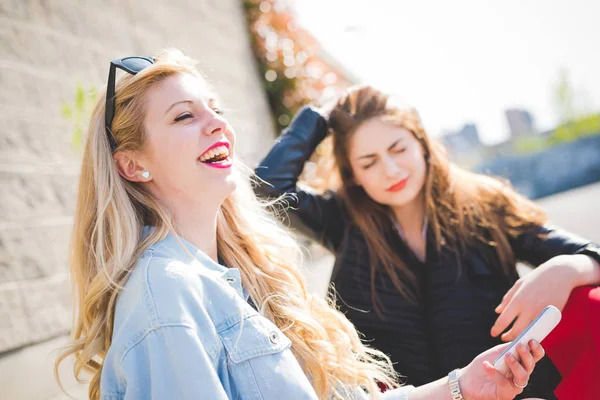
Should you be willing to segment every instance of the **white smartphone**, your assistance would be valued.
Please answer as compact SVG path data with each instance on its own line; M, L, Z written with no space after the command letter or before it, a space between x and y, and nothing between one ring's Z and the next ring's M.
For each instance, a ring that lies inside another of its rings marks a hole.
M560 311L555 307L551 305L545 308L522 332L519 336L512 341L510 345L494 362L493 367L506 376L510 370L505 361L505 357L509 352L520 362L520 356L517 350L517 345L522 343L528 346L528 343L532 340L540 342L557 326L561 319L562 315Z

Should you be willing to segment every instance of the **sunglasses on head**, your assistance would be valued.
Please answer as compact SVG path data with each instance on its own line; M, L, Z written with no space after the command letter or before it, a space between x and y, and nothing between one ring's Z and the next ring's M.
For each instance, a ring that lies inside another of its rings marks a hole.
M112 152L116 151L117 143L111 131L111 125L114 117L115 107L115 82L116 70L117 68L127 72L130 74L135 75L141 71L154 63L154 59L151 57L133 56L111 61L110 66L106 96L105 119L105 127L110 146Z

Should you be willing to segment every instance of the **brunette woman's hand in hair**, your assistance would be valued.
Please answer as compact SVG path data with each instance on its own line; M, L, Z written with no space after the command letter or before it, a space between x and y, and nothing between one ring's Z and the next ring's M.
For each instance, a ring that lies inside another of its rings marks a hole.
M518 352L522 361L517 361L514 357L506 355L506 363L510 371L507 377L494 368L491 363L506 349L509 344L500 345L486 351L478 356L466 367L460 371L459 384L462 393L465 400L477 399L482 400L505 400L512 399L524 390L518 387L526 385L537 361L544 357L544 351L541 345L532 340L528 345L518 346Z
M501 303L495 311L500 314L491 330L491 335L496 336L505 331L514 319L514 325L500 337L505 341L510 341L517 337L526 326L548 305L553 305L562 311L573 289L578 286L593 283L593 276L585 282L585 271L594 271L594 260L585 255L561 255L551 259L519 279L505 295Z
M331 114L331 113L336 106L337 106L339 99L337 96L326 101L318 107L318 112L328 121Z

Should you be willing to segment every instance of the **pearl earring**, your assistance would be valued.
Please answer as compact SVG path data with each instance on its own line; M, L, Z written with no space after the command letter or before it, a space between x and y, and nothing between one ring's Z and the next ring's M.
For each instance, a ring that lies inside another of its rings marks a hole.
M147 171L143 171L145 172L141 172L143 173L141 174L144 179L148 179L150 177L150 173Z

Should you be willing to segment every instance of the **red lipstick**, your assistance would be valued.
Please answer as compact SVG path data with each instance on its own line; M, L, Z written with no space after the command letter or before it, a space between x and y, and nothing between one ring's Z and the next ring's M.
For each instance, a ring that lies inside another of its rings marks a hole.
M225 141L218 141L205 150L200 156L201 157L207 153L209 151L215 148L220 146L224 146L227 147L228 151L230 149L230 145L229 142Z
M387 191L392 192L397 192L402 190L406 185L408 181L408 178L406 178L394 184L387 189Z

